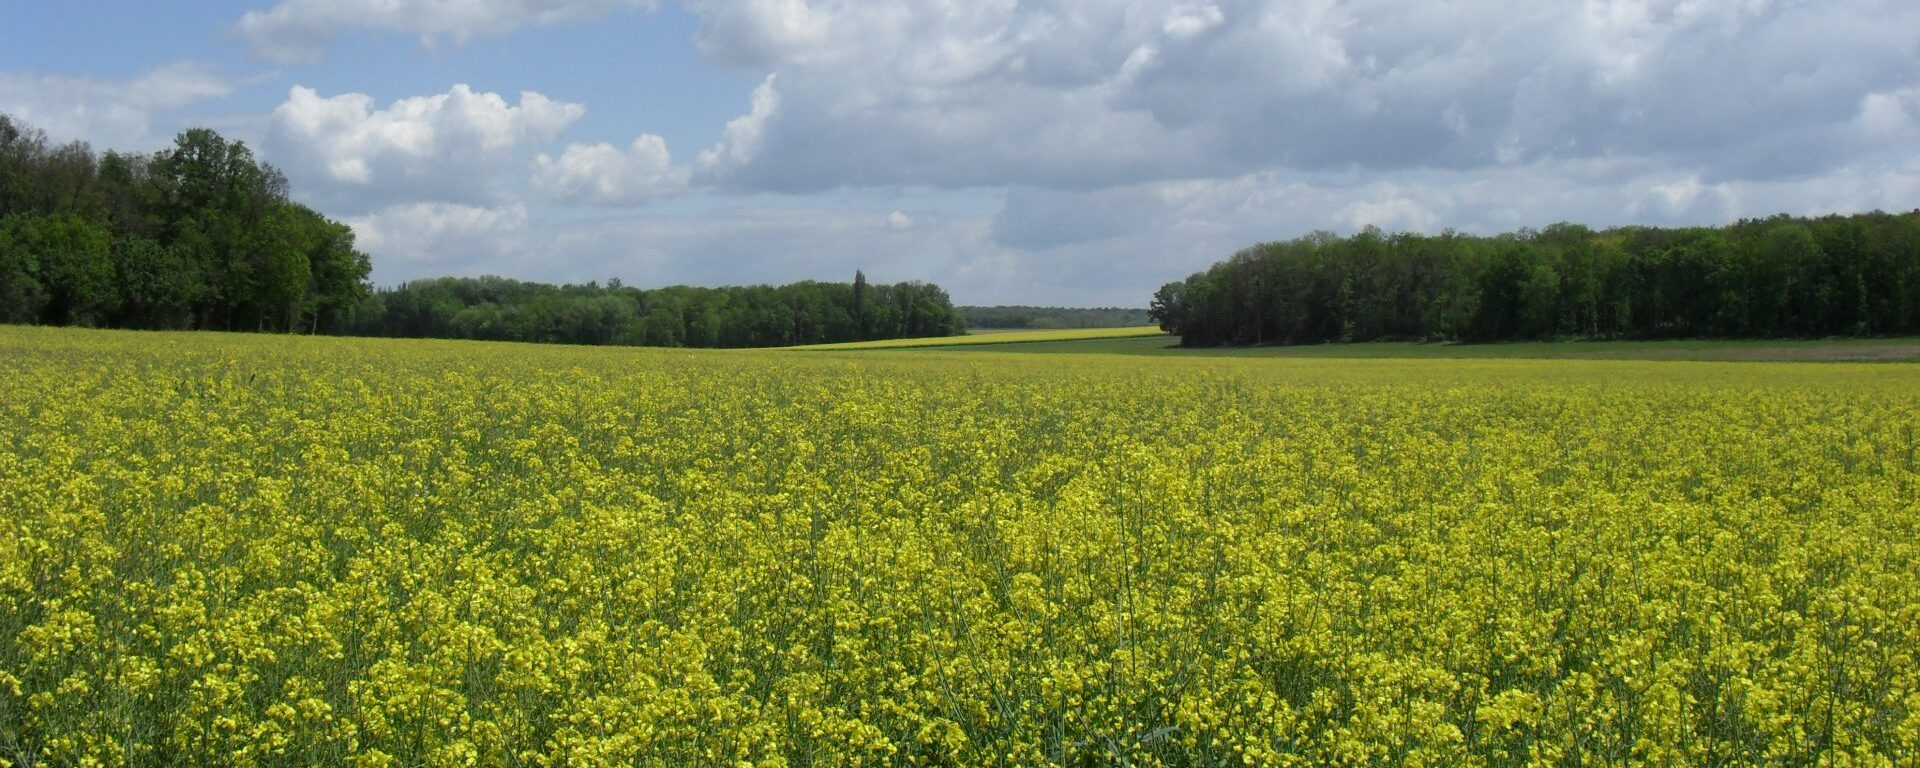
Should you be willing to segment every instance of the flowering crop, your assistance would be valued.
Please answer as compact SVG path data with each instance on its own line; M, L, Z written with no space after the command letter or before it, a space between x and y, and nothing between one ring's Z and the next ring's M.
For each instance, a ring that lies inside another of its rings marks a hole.
M1257 360L583 349L465 343L11 329L0 329L0 759L13 765L1247 765L1916 765L1920 756L1920 368L1901 365L1622 362Z
M820 344L791 347L786 349L813 351L969 346L1150 337L1164 337L1165 333L1157 326L1133 326L1129 327L994 331L961 336L906 338ZM1166 339L1170 345L1178 340L1170 337Z

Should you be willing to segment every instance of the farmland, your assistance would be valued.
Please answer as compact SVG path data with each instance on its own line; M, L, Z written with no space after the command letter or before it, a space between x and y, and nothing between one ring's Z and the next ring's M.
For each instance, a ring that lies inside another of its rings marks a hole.
M481 343L0 328L0 762L38 764L603 765L1916 765L1920 742L1920 368L1905 364L1556 360L1277 359L1165 356L594 349Z
M833 351L994 346L1051 343L1076 343L1093 341L1154 339L1164 344L1169 340L1157 326L1133 326L1135 327L994 331L956 337L922 337L808 345L791 348L809 351Z
M1035 354L1093 354L1201 358L1215 357L1359 359L1543 359L1825 362L1920 362L1920 337L1825 339L1571 341L1549 342L1449 343L1379 342L1257 346L1178 347L1174 336L1144 335L1069 339L1031 339L1019 344L961 345L949 340L940 349L956 351ZM852 348L895 349L890 346L863 346Z

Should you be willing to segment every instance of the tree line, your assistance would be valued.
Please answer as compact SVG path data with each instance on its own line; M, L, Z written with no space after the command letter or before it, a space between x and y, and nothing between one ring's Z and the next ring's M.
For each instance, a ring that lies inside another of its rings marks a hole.
M869 284L858 271L852 284L809 281L775 287L763 285L713 288L682 286L643 290L619 282L553 285L497 277L424 279L372 293L355 309L343 330L352 335L424 338L451 338L602 345L635 345L673 347L759 347L962 334L967 326L943 289L928 283Z
M1493 236L1388 234L1371 227L1346 238L1322 232L1289 241L1259 244L1156 292L1149 310L1154 320L1188 346L1388 340L1469 341L1710 337L1810 337L1920 333L1920 211L1806 218L1782 215L1719 227L1626 227L1598 231L1567 223Z
M171 148L149 155L109 151L99 156L83 141L51 146L44 133L0 113L0 322L148 329L297 330L311 332L333 328L367 295L370 260L355 248L353 231L288 198L285 176L257 160L243 142L229 142L211 129L194 129L179 134Z
M203 329L696 347L766 346L957 334L967 327L941 288L920 282L870 286L858 272L852 284L805 282L790 285L705 288L679 286L645 291L613 283L554 286L493 277L428 279L376 292L369 283L371 259L356 249L353 230L289 199L285 175L256 158L246 145L200 127L180 133L171 148L150 155L109 151L98 155L84 141L53 146L42 132L0 113L0 322L147 329Z
M969 329L1058 329L1123 327L1147 325L1153 322L1146 309L1109 307L1089 308L1047 307L1012 305L994 306L962 306L958 308Z

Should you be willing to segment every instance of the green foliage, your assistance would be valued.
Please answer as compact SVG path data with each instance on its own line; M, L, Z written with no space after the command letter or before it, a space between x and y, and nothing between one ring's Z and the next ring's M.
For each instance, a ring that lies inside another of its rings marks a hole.
M1920 211L1911 213L1746 220L1723 228L1626 228L1597 232L1570 223L1494 236L1384 234L1371 228L1346 239L1319 232L1293 241L1260 244L1155 293L1149 315L1188 346L1374 341L1715 338L1859 336L1920 333Z
M882 339L953 336L965 332L965 324L944 291L933 285L914 282L872 286L858 273L853 285L810 281L787 285L710 288L677 286L644 291L612 282L553 286L498 277L424 279L373 293L360 302L342 329L353 335L411 338L454 338L596 345L610 344L679 347L766 347Z
M70 212L48 216L9 215L0 226L7 234L0 237L0 244L13 254L9 261L26 267L43 293L36 302L39 321L57 325L96 325L113 298L113 274L109 248L110 236L104 227Z
M202 299L205 289L198 266L179 249L164 246L153 240L139 237L126 237L115 242L112 255L119 297L117 325L142 328L175 329L190 327L192 319L191 308Z
M93 325L148 329L305 330L333 329L368 293L369 258L354 249L352 231L287 198L285 179L276 169L258 162L243 142L230 142L209 129L193 129L180 134L172 148L147 156L109 152L97 158L83 142L49 148L44 135L0 114L0 288L0 322Z
M28 222L23 216L9 216L0 220L0 322L21 323L36 321L48 299L45 288L38 277L41 271L36 253L25 246L27 236Z

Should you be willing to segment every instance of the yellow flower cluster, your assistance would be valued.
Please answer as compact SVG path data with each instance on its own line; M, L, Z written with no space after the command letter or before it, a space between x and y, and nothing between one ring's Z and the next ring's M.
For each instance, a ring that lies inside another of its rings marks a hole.
M1920 371L1911 365L1257 360L574 349L468 343L0 329L0 765L688 766L1138 766L1915 765L1920 746Z

